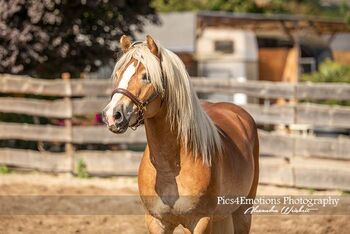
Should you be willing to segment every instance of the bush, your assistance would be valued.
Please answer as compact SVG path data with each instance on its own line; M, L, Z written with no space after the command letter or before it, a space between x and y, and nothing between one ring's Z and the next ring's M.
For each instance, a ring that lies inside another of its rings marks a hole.
M327 60L319 66L319 70L310 74L304 74L302 78L302 81L318 82L337 82L350 83L350 65L345 65L339 64L331 60Z
M319 67L319 70L310 74L304 74L302 77L302 81L319 83L323 82L334 83L350 83L350 65L342 65L330 60L326 60L326 61L322 63ZM322 101L316 102L322 104L335 105L343 105L350 106L350 101L330 100L324 100Z
M10 173L10 169L5 165L0 165L0 174L6 174Z
M80 159L77 164L76 169L76 173L78 178L88 178L89 176L88 172L87 171L87 166L84 160L82 159Z

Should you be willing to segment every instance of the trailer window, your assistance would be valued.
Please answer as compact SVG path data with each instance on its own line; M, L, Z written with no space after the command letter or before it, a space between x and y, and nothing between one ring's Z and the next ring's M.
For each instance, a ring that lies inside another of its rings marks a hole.
M234 44L232 40L219 40L214 42L214 47L216 52L219 52L227 54L232 54L234 51Z

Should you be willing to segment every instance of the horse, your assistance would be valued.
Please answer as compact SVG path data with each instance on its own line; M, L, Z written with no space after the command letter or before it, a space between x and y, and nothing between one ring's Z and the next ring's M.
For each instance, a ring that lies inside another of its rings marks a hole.
M220 103L200 102L192 85L184 64L176 54L162 46L148 34L145 41L132 42L130 38L124 35L120 39L122 55L115 65L112 75L114 88L110 101L102 112L103 119L109 130L117 134L123 134L129 127L135 129L144 123L147 140L147 145L140 163L138 173L138 186L141 200L145 210L146 225L150 233L172 233L177 226L181 227L185 233L249 233L251 224L251 214L244 212L253 205L232 202L224 204L220 201L240 196L255 199L259 175L259 143L256 124L251 116L242 108L231 103L219 102Z

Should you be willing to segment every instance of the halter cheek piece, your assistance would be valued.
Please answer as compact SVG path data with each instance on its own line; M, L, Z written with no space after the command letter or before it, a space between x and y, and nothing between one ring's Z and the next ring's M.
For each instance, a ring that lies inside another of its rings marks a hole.
M114 94L119 93L123 95L128 97L137 107L137 119L136 123L129 127L135 131L139 125L140 126L144 121L144 112L148 104L155 100L159 95L158 93L155 93L146 100L144 101L141 100L126 89L121 88L117 88L112 92L111 97L112 98Z

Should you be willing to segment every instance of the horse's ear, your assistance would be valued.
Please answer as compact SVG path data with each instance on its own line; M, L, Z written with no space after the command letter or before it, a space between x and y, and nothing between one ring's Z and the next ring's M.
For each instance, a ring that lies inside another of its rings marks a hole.
M151 52L158 57L159 57L159 53L158 48L153 38L149 35L147 35L146 38L147 45Z
M122 49L123 53L126 53L128 51L132 44L131 40L128 36L124 35L122 35L120 39L120 48Z

